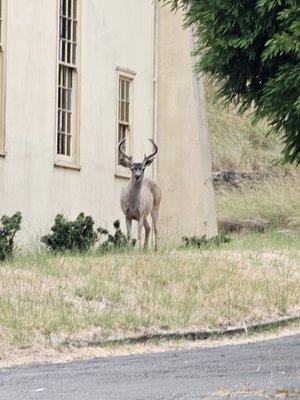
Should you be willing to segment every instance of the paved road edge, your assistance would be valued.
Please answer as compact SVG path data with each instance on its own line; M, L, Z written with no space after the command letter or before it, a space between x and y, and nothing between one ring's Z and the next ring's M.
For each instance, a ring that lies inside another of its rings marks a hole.
M98 347L102 346L146 343L153 340L191 340L189 341L203 340L215 338L236 336L242 334L249 334L267 330L269 329L286 326L291 323L300 322L300 315L284 317L278 319L265 321L247 326L246 324L236 327L228 327L224 329L190 331L182 331L162 332L150 333L136 336L116 338L112 338L104 340L93 339L84 341L82 340L68 340L59 344L65 347Z

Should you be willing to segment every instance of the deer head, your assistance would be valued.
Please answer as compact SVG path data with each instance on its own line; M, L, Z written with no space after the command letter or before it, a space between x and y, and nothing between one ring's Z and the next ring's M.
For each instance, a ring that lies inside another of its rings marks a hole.
M134 163L131 156L126 155L122 148L124 144L126 139L123 139L119 144L118 149L119 147L119 152L121 153L122 157L121 162L120 160L121 165L130 169L132 173L132 178L134 182L137 182L142 181L144 175L144 171L147 166L151 165L158 151L158 147L157 146L152 139L148 139L152 144L154 148L154 152L149 155L145 155L142 163Z

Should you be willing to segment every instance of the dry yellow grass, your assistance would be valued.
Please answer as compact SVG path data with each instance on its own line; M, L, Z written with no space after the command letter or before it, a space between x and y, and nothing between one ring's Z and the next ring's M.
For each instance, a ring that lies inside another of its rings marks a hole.
M200 329L255 322L283 315L295 315L300 311L299 268L299 239L281 239L276 236L264 237L249 235L217 249L201 251L192 249L182 250L168 250L158 253L140 254L134 251L115 255L55 256L44 253L18 257L14 262L0 264L0 355L2 359L15 349L30 348L34 351L56 347L65 339L104 339L110 337L134 335L138 333L185 329Z
M274 176L260 181L248 182L237 188L220 187L216 192L216 208L220 217L226 217L233 220L238 219L262 219L268 222L270 228L286 228L291 230L300 232L300 174L295 174L288 176Z

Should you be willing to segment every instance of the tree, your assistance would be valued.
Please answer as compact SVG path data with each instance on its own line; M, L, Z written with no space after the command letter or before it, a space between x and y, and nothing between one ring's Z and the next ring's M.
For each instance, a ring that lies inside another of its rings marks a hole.
M239 106L240 113L246 110L252 110L256 120L265 118L270 122L271 131L281 136L284 145L283 154L285 162L300 164L300 0L162 0L165 4L170 4L173 10L182 9L185 16L185 27L193 27L196 38L196 47L195 54L201 56L196 64L196 71L210 74L219 86L218 96L224 99L226 105L232 102Z

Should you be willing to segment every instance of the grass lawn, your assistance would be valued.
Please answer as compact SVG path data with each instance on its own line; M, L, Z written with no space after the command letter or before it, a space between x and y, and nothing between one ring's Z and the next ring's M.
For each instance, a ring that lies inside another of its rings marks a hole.
M82 256L54 256L44 252L18 256L12 261L0 264L0 359L5 359L9 353L19 349L29 348L35 351L57 346L61 340L94 338L103 339L110 337L134 335L138 333L186 329L200 329L248 323L285 315L294 315L300 312L300 238L291 238L271 233L265 235L253 234L235 236L232 241L217 248L203 250L191 249L164 250L158 253L151 252L139 254L136 250L126 253L99 255L92 253Z

